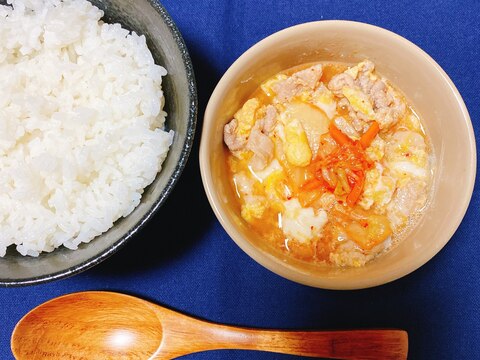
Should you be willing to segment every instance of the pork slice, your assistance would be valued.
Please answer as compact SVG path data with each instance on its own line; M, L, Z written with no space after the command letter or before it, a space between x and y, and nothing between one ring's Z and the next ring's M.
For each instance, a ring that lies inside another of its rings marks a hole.
M376 112L375 117L381 129L388 128L397 123L400 118L404 116L406 109L405 105L398 97L392 96L393 101L389 106L380 108Z
M278 82L273 85L272 88L275 91L278 101L282 102L286 102L290 100L301 92L307 88L314 90L320 83L320 79L322 75L322 66L319 64L306 69L297 72L292 75L286 79Z
M371 80L368 74L363 74L359 75L357 80L356 81L357 84L361 89L364 93L369 94L374 84L374 81Z
M313 66L303 70L294 73L292 77L294 78L296 82L302 84L302 85L311 89L315 89L319 85L320 81L323 71L321 63Z
M335 75L328 84L328 88L336 95L341 95L343 87L354 87L355 83L353 78L351 75L344 73L343 73Z
M352 120L351 119L351 123L355 130L360 133L364 133L368 128L369 127L368 123L369 119L360 119L362 118L355 116L358 114L354 112L353 112L349 114Z
M362 62L363 66L361 70L364 73L370 73L374 70L375 66L373 62L369 60L365 60Z
M268 105L265 110L265 116L261 119L257 121L259 127L262 133L269 135L273 130L274 129L277 122L277 112L276 108L272 105Z
M392 199L387 207L387 215L393 226L396 227L403 223L406 219L416 211L422 208L427 200L426 183L419 181L411 181L404 186L397 189L394 194Z
M235 151L243 149L247 143L247 139L238 135L236 131L238 124L237 120L234 118L228 123L224 126L224 141L230 151Z
M351 111L353 110L348 100L344 97L342 97L337 103L337 105L338 107L348 109L346 110Z
M296 95L303 89L302 85L297 83L290 77L286 79L278 82L273 85L272 88L276 94L276 97L279 102L283 103L288 101Z
M338 106L343 108L343 107L347 109L348 110L350 119L349 122L354 129L358 134L358 132L363 133L368 127L368 123L370 120L368 117L360 112L358 113L354 111L349 102L347 98L341 98L338 102Z
M391 103L392 101L392 97L387 92L386 84L381 80L377 80L373 85L370 90L370 96L374 104L374 108L378 108L376 109L388 107Z
M253 152L253 156L250 161L250 165L254 171L258 171L262 170L272 161L274 154L274 144L272 140L266 135L256 126L251 132L246 145L246 149Z

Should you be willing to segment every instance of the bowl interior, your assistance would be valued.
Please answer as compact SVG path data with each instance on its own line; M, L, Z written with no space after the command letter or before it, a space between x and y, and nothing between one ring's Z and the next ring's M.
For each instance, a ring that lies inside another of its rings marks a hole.
M209 200L222 225L237 244L253 258L267 268L280 275L303 284L330 289L350 289L370 287L391 281L409 273L425 263L443 247L454 233L464 215L471 197L475 177L476 161L475 141L469 115L457 90L446 74L427 54L407 40L388 31L366 24L344 21L322 21L295 26L270 36L251 48L236 61L226 73L217 86L206 109L200 154L202 176ZM377 71L388 79L402 91L421 117L430 138L436 160L434 170L434 181L431 201L419 223L404 241L393 250L361 268L337 268L313 265L291 259L265 245L249 228L239 215L240 211L228 179L225 163L226 152L223 143L223 127L232 117L235 112L263 81L280 71L299 64L320 61L337 61L355 63L370 58L376 65Z
M196 122L196 91L193 70L188 53L182 38L172 20L163 7L157 1L141 0L134 1L124 0L92 0L91 2L105 12L104 21L109 22L119 22L124 27L146 36L148 45L154 56L156 63L166 68L168 72L162 84L166 103L165 109L168 114L165 128L174 130L175 136L162 170L151 185L145 190L140 204L128 217L118 220L112 228L89 243L80 245L78 249L74 251L61 247L50 253L41 254L38 258L24 257L20 255L13 249L9 249L6 256L0 259L0 286L15 286L33 284L52 280L72 275L93 266L112 254L147 221L164 201L172 189L185 165L192 145Z

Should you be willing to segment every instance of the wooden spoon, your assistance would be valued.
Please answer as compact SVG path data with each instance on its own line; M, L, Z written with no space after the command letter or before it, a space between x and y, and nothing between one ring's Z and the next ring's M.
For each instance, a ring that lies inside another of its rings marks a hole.
M15 327L11 340L11 348L17 360L54 359L170 359L196 352L219 349L233 349L256 350L315 357L342 359L406 359L408 347L408 337L406 332L401 330L306 331L286 331L247 329L211 323L190 317L135 297L113 292L91 292L74 293L53 299L37 307L25 315Z

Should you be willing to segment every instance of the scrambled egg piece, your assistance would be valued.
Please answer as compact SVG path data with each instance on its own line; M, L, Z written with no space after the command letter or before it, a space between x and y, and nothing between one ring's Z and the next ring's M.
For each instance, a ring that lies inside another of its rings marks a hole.
M293 193L291 188L289 187L286 175L283 171L274 171L271 175L267 177L263 184L266 195L270 202L270 207L275 211L280 213L284 211L284 207L283 202L287 199L291 198Z
M386 164L391 171L400 181L400 185L404 184L412 178L426 178L428 175L427 171L428 165L428 157L426 145L423 136L416 132L405 130L396 132L390 140L386 149Z
M255 122L255 114L260 105L259 99L253 98L245 102L242 108L235 113L234 117L238 123L236 132L239 136L248 137Z
M374 68L375 68L373 63L369 61L362 61L355 66L351 67L344 72L345 73L349 75L354 79L357 79L358 75L360 71L364 72L369 75L370 80L375 80L379 77L373 74ZM365 67L367 66L368 63L369 68L365 71Z
M284 74L279 74L261 84L260 87L263 91L268 97L274 97L275 95L275 91L273 90L273 86L280 81L285 80L289 77L288 76Z
M315 92L308 96L306 100L310 102L317 107L322 110L329 119L331 119L335 116L336 112L337 104L334 94L327 88L323 84L317 88Z
M410 114L410 115L403 118L401 124L402 125L403 125L409 130L419 133L423 132L422 126L418 117L413 114Z
M359 248L356 243L350 240L343 243L333 252L329 256L330 261L337 266L346 267L348 266L353 267L360 267L364 266L367 262L371 260L378 254L391 246L391 237L373 248L369 251L365 251Z
M240 171L242 172L239 172L233 176L233 180L238 197L239 196L253 195L253 192L254 180L249 177L244 171Z
M303 208L297 199L295 198L284 202L285 211L282 215L282 229L285 235L302 243L310 242L315 237L319 236L324 226L327 222L327 213L323 210L319 210L316 214L313 208Z
M398 187L392 200L387 207L387 216L394 230L397 230L402 227L413 213L425 205L427 198L427 183L421 180L413 179L402 186Z
M357 65L352 67L351 67L347 69L344 73L350 75L353 79L357 79L359 71L359 66Z
M385 146L386 144L384 140L378 135L374 138L374 139L370 145L366 150L366 154L369 159L370 160L374 162L376 161L380 161L384 156L385 152Z
M351 139L354 140L359 140L361 136L360 135L355 129L351 123L351 122L341 116L334 118L334 123L337 128Z
M331 252L329 256L330 261L337 266L344 267L360 267L364 266L369 259L356 245L353 241L346 241L337 248L335 252Z
M284 130L285 138L284 149L286 157L289 163L293 165L302 167L310 164L312 157L312 152L310 148L307 136L300 121L295 119L290 121L285 125Z
M370 209L374 205L378 210L383 210L387 204L391 201L393 195L396 187L396 180L389 176L383 175L383 168L378 162L376 167L366 172L364 191L359 202L359 205L366 210Z
M267 207L267 202L264 196L249 195L244 197L245 202L241 208L241 215L247 222L251 222L256 219L260 219L263 215Z
M312 153L313 158L316 154L320 145L320 136L327 133L330 121L323 111L316 106L310 103L301 101L293 101L286 106L284 111L280 113L280 118L283 123L287 124L294 120L298 120L306 134L309 146ZM284 135L282 139L286 139Z
M345 96L354 110L362 113L366 115L370 119L375 119L375 113L372 104L369 99L367 95L359 89L348 87L344 87L342 90L343 95Z
M415 165L409 161L401 161L397 162L393 162L389 164L390 170L394 172L401 178L405 180L411 177L425 178L428 175L426 169L420 167Z
M247 222L251 222L255 219L261 218L267 208L267 202L265 197L260 195L254 195L256 183L247 173L242 171L234 175L234 179L235 189L237 193L244 201L241 206L241 215Z
M272 174L278 172L283 172L283 169L277 159L273 159L267 167L262 170L256 170L254 171L250 166L249 169L250 171L255 178L262 183Z

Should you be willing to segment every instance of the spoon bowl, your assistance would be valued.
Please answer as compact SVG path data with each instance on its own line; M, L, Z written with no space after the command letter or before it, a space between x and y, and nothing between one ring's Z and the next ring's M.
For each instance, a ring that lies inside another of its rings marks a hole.
M237 349L266 351L312 357L318 357L338 359L406 359L408 348L408 337L406 332L402 330L291 331L250 329L217 324L193 318L141 299L119 293L90 291L70 294L53 299L38 306L24 316L14 329L11 340L12 352L17 360L89 359L93 358L112 359L170 359L196 352L220 349Z

